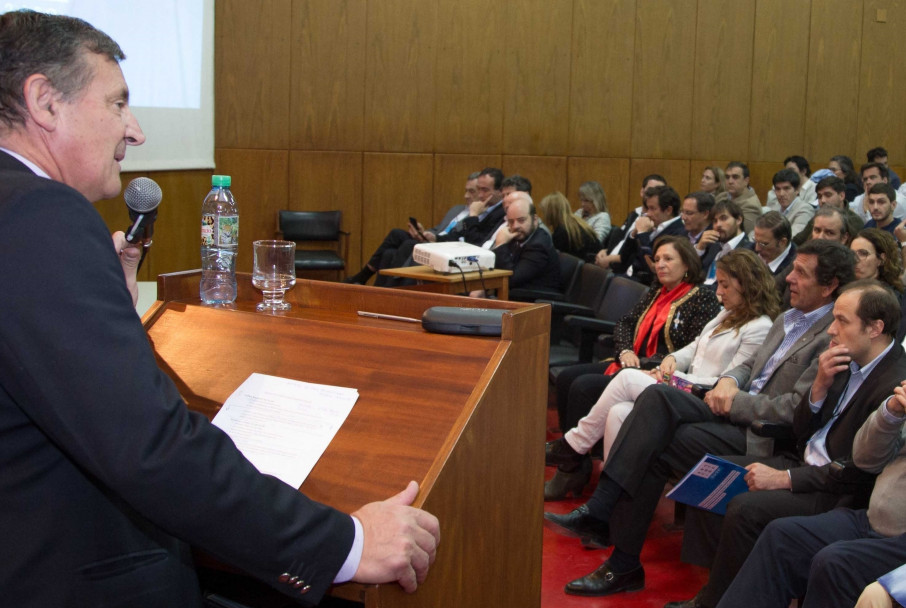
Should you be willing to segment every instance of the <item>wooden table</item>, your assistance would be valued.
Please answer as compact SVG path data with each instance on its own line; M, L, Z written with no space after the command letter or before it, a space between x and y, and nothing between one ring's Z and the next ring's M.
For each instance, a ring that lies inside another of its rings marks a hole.
M411 266L398 268L380 269L380 274L386 276L413 279L423 283L413 287L417 290L448 294L456 294L481 289L498 289L498 300L509 300L509 278L513 273L509 270L496 269L479 272L473 271L462 274L458 272L449 274L436 272L430 266Z
M421 488L414 504L436 514L441 524L441 543L426 582L413 594L405 594L397 584L377 585L345 584L334 587L331 593L369 608L540 606L540 591L546 397L550 307L490 299L482 305L505 311L500 337L429 334L419 324L358 316L357 310L419 318L431 305L462 306L462 297L300 279L286 297L293 309L276 315L254 312L262 295L252 287L249 273L238 273L238 301L229 309L202 306L198 298L199 271L159 276L157 301L142 318L160 366L172 377L189 406L212 418L226 398L253 372L359 389L359 400L299 490L311 498L348 512L401 491L409 480L417 480ZM211 373L211 362L217 360L217 373Z

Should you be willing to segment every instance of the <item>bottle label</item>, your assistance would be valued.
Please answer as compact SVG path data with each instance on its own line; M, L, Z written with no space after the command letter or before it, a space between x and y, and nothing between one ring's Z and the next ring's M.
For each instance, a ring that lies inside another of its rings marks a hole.
M218 221L216 237L218 241L218 245L222 247L227 246L238 246L238 238L239 220L238 216L219 216Z
M201 228L201 247L210 247L214 245L214 225L215 219L213 215L202 215Z

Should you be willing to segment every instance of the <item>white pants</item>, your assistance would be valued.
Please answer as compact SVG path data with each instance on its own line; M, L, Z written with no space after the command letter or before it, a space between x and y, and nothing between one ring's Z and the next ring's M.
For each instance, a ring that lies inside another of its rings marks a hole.
M580 454L586 454L600 438L604 440L603 456L606 461L612 446L622 424L631 411L635 400L646 387L656 383L650 375L638 369L624 369L613 378L588 414L580 420L577 426L566 433L564 437L569 445Z

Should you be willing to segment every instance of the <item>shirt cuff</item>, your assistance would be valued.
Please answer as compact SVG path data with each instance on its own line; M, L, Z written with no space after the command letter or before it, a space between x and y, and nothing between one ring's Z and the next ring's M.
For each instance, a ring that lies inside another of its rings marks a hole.
M902 423L906 420L906 415L902 416L898 416L892 413L888 410L887 405L888 401L894 397L891 396L882 403L881 410L881 415L883 419L887 422L892 425L898 425Z
M810 410L814 413L818 413L820 410L825 400L826 399L822 399L817 401L813 401L811 395L811 388L809 391L809 404Z
M355 532L353 543L346 560L334 579L335 584L343 583L352 579L356 572L360 563L362 557L364 542L364 536L363 527L360 521L355 517L351 516L354 524Z
M729 375L723 375L718 378L718 382L722 379L727 378L731 379L735 383L737 388L739 388L739 383L737 379L733 376Z

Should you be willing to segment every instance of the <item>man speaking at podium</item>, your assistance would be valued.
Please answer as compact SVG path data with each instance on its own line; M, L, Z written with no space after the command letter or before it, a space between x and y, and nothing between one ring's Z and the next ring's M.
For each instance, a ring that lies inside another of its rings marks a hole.
M366 505L350 516L313 501L273 477L262 475L239 453L230 439L198 413L189 412L170 379L158 367L134 307L138 251L126 247L122 232L111 238L91 202L117 195L120 189L120 163L129 145L140 145L145 138L128 105L128 90L117 62L124 58L120 47L105 34L76 19L23 11L0 14L0 285L0 564L0 604L19 607L82 606L129 607L200 606L202 601L189 550L190 544L230 563L305 604L317 603L332 582L398 582L411 593L425 578L439 539L438 521L432 515L409 506L419 490L415 482L388 501Z

